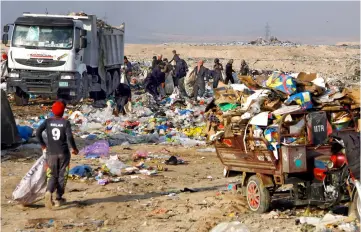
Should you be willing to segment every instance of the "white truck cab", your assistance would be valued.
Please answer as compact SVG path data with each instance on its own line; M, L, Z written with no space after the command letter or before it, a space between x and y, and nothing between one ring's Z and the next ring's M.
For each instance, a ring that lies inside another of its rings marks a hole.
M92 15L81 16L71 15L25 14L14 21L10 42L10 48L8 52L8 66L7 91L15 94L16 104L21 105L27 104L29 94L35 94L44 96L57 97L76 102L90 95L94 98L104 98L116 88L120 81L120 68L123 63L124 49L124 24L122 29L98 25L96 16ZM8 43L8 34L3 34L3 43ZM9 32L9 26L4 26L4 33Z

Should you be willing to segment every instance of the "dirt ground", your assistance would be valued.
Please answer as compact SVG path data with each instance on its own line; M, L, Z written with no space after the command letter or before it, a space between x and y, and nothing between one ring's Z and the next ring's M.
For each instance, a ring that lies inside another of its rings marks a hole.
M189 149L174 147L154 145L144 145L140 146L130 146L131 150L125 150L119 146L113 147L110 152L118 155L122 161L131 164L130 156L137 150L144 150L158 152L165 148L169 150L171 154L178 155L185 160L188 164L173 166L162 165L160 160L152 160L147 164L152 165L160 164L170 170L161 172L156 176L146 176L139 174L131 176L123 175L120 183L111 183L105 186L98 185L96 181L85 182L78 180L69 180L65 196L68 202L65 206L51 211L45 208L42 200L27 208L22 208L11 201L11 195L16 186L40 154L40 149L28 149L7 154L8 159L2 162L1 167L2 182L1 183L2 231L144 231L207 231L220 222L225 221L238 220L246 224L251 231L295 231L296 229L294 217L283 219L268 219L260 220L260 215L253 214L247 210L245 201L241 194L236 194L227 190L227 184L237 182L239 177L224 178L222 173L223 168L215 153L199 152L195 148ZM80 164L87 164L95 168L100 166L99 160L89 160L79 156L72 158L71 167ZM185 187L198 191L192 193L188 192L180 193ZM50 228L46 228L51 219L55 221ZM173 192L177 193L173 196L168 195Z

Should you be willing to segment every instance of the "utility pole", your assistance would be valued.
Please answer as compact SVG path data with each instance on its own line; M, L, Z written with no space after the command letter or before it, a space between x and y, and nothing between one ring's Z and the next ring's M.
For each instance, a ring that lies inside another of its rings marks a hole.
M106 11L104 17L104 22L107 22L107 16Z
M269 41L270 37L270 27L268 23L268 21L265 27L265 40Z

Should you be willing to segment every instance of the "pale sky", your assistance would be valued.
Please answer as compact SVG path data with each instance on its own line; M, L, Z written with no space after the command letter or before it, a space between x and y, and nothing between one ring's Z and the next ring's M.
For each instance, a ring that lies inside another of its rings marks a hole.
M125 21L126 27L126 43L193 42L242 41L249 41L265 34L265 26L268 21L271 28L271 34L282 40L290 40L296 42L319 44L332 44L337 42L360 41L360 1L347 2L343 1L335 2L328 1L320 2L304 2L300 1L280 2L180 2L141 2L137 1L111 2L61 2L55 1L39 2L31 1L21 2L17 1L11 2L1 1L1 26L7 23L11 23L24 12L45 13L46 8L50 14L60 14L83 11L89 14L94 14L103 19L105 15L109 24L118 25Z

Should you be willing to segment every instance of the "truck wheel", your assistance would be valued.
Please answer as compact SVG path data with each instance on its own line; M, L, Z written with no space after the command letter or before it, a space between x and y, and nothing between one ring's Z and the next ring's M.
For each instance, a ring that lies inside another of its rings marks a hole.
M72 98L71 99L70 103L75 106L76 105L83 99L84 101L87 97L88 98L89 93L88 90L88 79L87 73L83 73L82 76L82 80L79 85L77 90L77 94L75 98L70 97Z
M118 86L120 82L120 75L118 71L115 71L113 75L113 90L115 90Z
M360 221L361 213L361 201L358 194L357 189L356 192L349 208L349 216L356 216L359 221Z
M268 189L264 187L260 178L255 175L254 175L249 178L247 185L246 191L246 195L247 201L249 207L253 212L260 213L264 213L268 211L270 205L271 199L270 194Z
M18 106L24 106L28 105L29 99L29 95L24 92L19 88L18 87L14 95L15 100L15 104Z
M106 95L109 96L112 92L113 84L112 79L112 75L111 71L107 71L106 74Z

